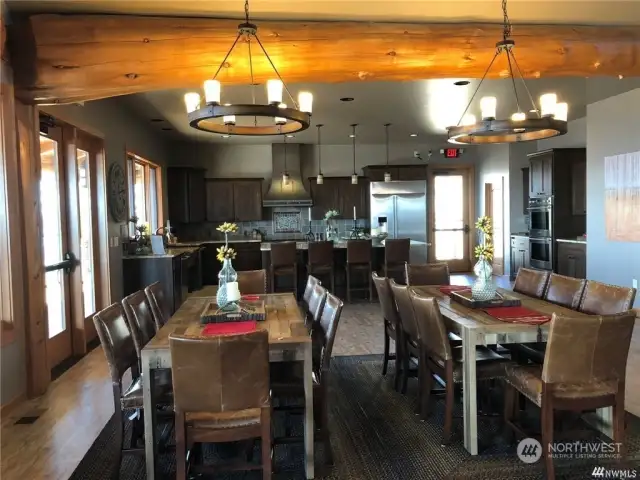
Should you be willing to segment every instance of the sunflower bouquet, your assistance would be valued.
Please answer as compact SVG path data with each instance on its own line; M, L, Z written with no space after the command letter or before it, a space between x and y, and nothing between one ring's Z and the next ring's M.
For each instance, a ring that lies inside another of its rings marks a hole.
M493 228L491 218L486 216L479 217L475 225L476 229L482 234L482 242L474 248L474 253L476 258L484 257L487 261L491 262L493 260L494 252L494 248L492 240Z
M226 234L231 233L236 233L238 230L238 225L234 223L226 222L221 225L217 227L217 230L221 232Z
M217 257L218 261L223 262L228 259L228 260L232 260L236 258L236 251L232 248L225 245L218 248L217 249Z

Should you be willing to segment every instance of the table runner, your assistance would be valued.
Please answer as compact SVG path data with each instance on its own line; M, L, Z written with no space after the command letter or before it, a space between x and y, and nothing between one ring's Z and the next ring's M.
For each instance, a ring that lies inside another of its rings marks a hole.
M439 287L439 291L444 294L448 296L449 296L454 292L466 291L472 289L468 286L448 285L447 286L443 286Z
M240 322L214 323L208 324L203 328L202 333L203 336L232 335L254 332L257 327L257 321L242 321Z
M523 323L533 325L540 325L548 322L551 320L551 316L543 314L534 310L522 306L518 307L496 307L484 309L485 313L498 320L509 323Z

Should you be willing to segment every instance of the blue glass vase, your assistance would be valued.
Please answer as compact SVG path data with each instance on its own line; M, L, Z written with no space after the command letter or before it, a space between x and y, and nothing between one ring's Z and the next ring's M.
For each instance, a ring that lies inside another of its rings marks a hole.
M482 301L494 299L496 295L496 287L492 275L493 271L491 263L483 256L480 256L473 270L476 275L476 279L473 284L471 290L473 299Z
M230 259L224 259L222 267L217 278L219 279L216 300L217 305L221 308L228 306L230 302L228 301L226 284L230 282L237 282L237 273L233 267Z

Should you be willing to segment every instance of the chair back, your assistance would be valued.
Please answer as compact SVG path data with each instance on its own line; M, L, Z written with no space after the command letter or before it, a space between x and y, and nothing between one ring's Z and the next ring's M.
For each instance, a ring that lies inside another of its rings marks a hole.
M372 244L371 240L347 240L347 264L367 264L371 262Z
M388 321L394 328L397 328L399 324L398 314L389 281L386 277L380 277L375 271L372 275L372 279L376 289L384 319Z
M542 298L544 294L550 273L549 271L535 270L521 267L518 271L513 289L513 291L535 298Z
M309 304L313 290L316 285L321 285L321 281L317 278L315 276L309 275L306 282L305 289L303 295L303 301L308 310Z
M439 263L423 264L405 264L405 278L406 284L411 286L426 285L450 285L450 274L448 264L444 262Z
M403 264L409 261L410 255L410 241L409 237L404 239L385 239L385 263L389 265L396 264Z
M286 242L272 243L270 252L271 256L271 267L289 267L296 264L296 241Z
M636 289L611 285L588 280L579 307L579 311L590 314L601 315L610 315L628 311L633 306L636 293Z
M450 341L444 320L441 314L437 300L433 297L428 297L422 295L414 289L410 288L410 296L414 309L416 321L420 335L420 341L427 350L431 356L444 361L452 359L452 355Z
M577 310L579 306L586 284L586 280L551 273L544 296L544 300L572 309Z
M629 348L635 322L635 314L630 311L621 314L604 316L571 317L554 314L551 321L542 374L542 381L552 384L590 384L615 381L624 382Z
M320 318L325 304L328 292L326 289L319 284L316 284L313 289L309 303L309 314L313 322L317 322Z
M312 333L314 343L322 346L318 350L320 358L316 357L313 361L314 365L314 370L319 373L322 379L324 373L329 371L332 351L343 306L343 302L337 297L328 292L324 306L320 319L314 326Z
M419 339L419 333L411 300L408 287L397 284L394 279L390 279L389 282L397 308L401 325L404 332L416 343Z
M171 316L171 310L162 285L160 282L156 282L143 289L152 313L156 328L158 330L168 321Z
M112 383L120 385L123 375L128 369L137 367L137 357L133 339L122 305L118 303L115 303L110 306L97 313L93 317L93 321L104 352L106 356L111 376Z
M174 399L174 407L177 412L199 412L216 413L264 407L270 405L269 355L268 333L265 329L250 333L237 335L205 337L170 335L169 340L171 356Z
M266 270L262 269L261 270L241 271L237 271L239 288L242 295L261 295L267 293L267 279Z
M145 345L152 339L156 332L156 325L144 292L139 291L126 297L121 301L129 324L138 358L141 359L141 352Z
M332 241L314 241L308 243L308 265L326 265L328 266L333 265L334 246Z

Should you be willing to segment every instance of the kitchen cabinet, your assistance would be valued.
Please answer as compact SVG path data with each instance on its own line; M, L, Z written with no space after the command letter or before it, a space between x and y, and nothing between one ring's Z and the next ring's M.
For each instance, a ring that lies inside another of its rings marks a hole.
M404 181L413 180L427 180L427 166L423 164L416 164L412 165L374 165L363 167L364 176L371 182L384 181L384 172L390 172L392 180L400 180Z
M329 210L337 210L342 214L340 202L340 196L338 195L338 191L342 178L338 177L325 177L323 184L318 185L313 178L310 178L310 191L313 202L312 211L312 219L318 220L324 218L325 213Z
M314 179L310 179L311 195L313 200L312 215L313 220L323 219L326 212L333 209L337 210L342 218L349 219L353 219L353 209L355 205L358 218L369 218L369 180L360 176L358 184L352 186L350 177L325 177L323 184L319 185L315 183Z
M517 273L520 268L530 268L529 238L525 236L511 236L511 278L513 279L516 277Z
M586 244L580 243L557 242L557 259L556 270L558 274L564 275L576 278L586 279Z
M572 210L574 215L586 215L586 159L582 159L572 164L572 178L571 182L572 186Z
M262 220L262 182L254 180L239 180L233 182L233 201L234 205L235 221L257 221Z
M225 180L216 180L208 179L206 182L206 216L208 221L214 222L234 221L234 193L233 182Z
M206 217L209 222L221 222L230 221L234 222L245 221L257 221L262 220L262 179L206 179Z
M553 195L553 162L554 158L553 151L548 151L530 155L530 186L529 191L530 197L548 196Z
M205 169L186 167L171 167L167 169L168 209L169 215L168 219L175 223L192 223L201 222L206 219L206 202Z
M417 165L415 166L408 166L398 167L398 173L396 177L391 178L403 181L416 180L426 180L427 178L426 165Z

